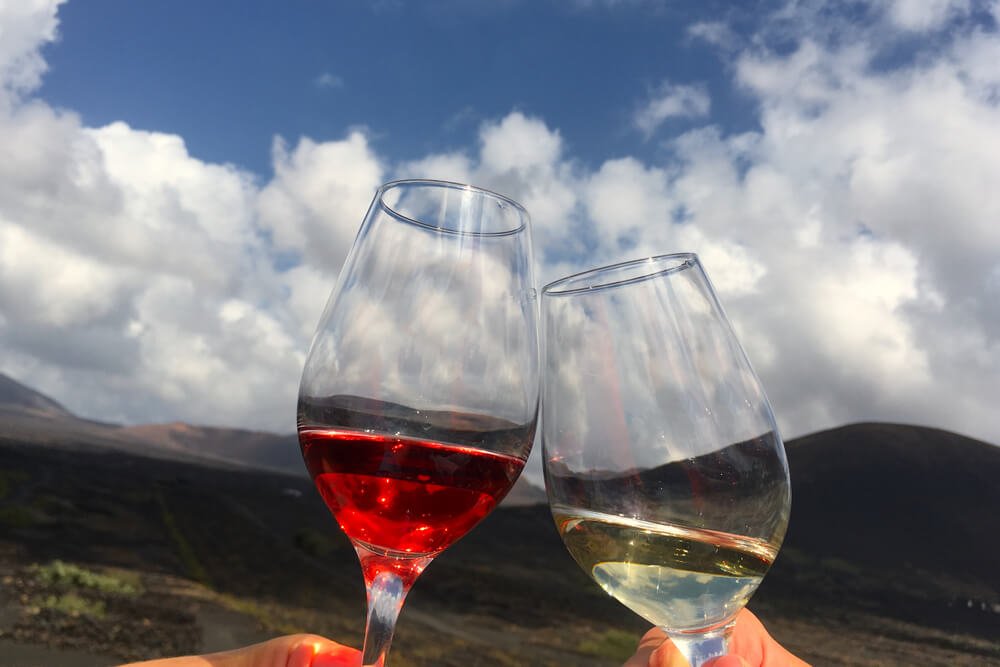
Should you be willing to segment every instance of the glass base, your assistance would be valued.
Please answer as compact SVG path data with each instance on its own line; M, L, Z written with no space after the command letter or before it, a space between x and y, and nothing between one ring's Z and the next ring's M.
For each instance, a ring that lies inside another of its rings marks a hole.
M664 630L692 667L700 667L710 660L727 654L730 639L735 623L733 622L701 632L687 633Z

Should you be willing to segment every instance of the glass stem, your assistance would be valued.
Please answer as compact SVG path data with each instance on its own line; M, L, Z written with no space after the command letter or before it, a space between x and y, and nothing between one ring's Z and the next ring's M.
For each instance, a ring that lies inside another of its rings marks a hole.
M384 571L375 576L368 586L367 595L368 608L363 655L363 667L384 667L393 636L396 623L408 590L401 578L391 571Z
M671 633L670 638L692 667L701 667L711 659L727 654L729 642L734 624L729 624L703 633L693 634Z
M364 575L367 592L367 618L363 654L363 667L385 667L397 620L408 592L423 570L433 559L433 555L399 557L376 553L360 545L355 544Z

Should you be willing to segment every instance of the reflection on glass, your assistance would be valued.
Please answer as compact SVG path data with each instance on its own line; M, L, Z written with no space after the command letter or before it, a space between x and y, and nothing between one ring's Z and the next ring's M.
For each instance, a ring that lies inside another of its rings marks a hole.
M790 494L786 458L768 402L699 262L693 254L656 257L599 269L552 283L543 290L542 307L545 349L543 372L543 438L546 485L554 518L565 545L583 569L607 592L640 615L665 629L695 666L724 652L735 614L746 604L777 555L788 521Z
M384 665L397 618L408 590L434 557L468 532L503 499L522 470L535 434L539 394L536 319L527 213L512 200L469 186L431 181L401 181L381 187L366 216L318 326L302 375L298 408L299 439L304 460L324 501L357 550L368 593L368 616L363 655L364 666Z

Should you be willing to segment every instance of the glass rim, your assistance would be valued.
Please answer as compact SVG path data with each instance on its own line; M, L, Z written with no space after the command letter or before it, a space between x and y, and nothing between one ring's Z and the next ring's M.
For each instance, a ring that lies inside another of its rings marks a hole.
M641 282L701 265L696 252L683 252L649 256L593 268L558 279L545 285L542 290L542 296L563 296L596 292ZM616 279L608 276L617 273L625 273L625 277ZM649 265L647 269L641 270L644 263Z
M474 185L450 181L431 179L400 179L385 183L377 189L375 198L378 206L396 220L440 233L476 237L496 237L513 235L523 231L527 228L530 217L525 207L511 198L491 190ZM438 188L449 190L461 190L474 193L485 198L489 198L510 206L517 212L519 223L518 227L496 231L471 231L438 226L404 215L385 202L384 196L390 191L402 187L415 187Z

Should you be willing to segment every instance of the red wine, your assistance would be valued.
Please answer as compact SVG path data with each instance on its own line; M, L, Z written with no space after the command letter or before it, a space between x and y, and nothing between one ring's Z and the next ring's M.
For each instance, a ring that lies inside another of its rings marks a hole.
M306 465L323 499L348 537L362 546L379 551L418 556L438 553L465 534L494 508L510 489L526 463L517 457L451 444L380 434L330 429L303 428L298 435Z

